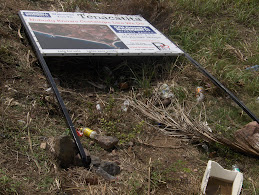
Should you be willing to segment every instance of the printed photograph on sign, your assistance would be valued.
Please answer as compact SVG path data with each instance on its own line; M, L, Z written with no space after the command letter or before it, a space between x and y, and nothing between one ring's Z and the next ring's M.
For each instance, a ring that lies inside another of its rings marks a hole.
M32 36L32 40L36 43L37 47L44 56L103 56L107 55L114 56L149 56L153 55L158 56L174 56L181 55L184 53L172 42L141 16L137 15L118 15L110 14L90 13L68 12L38 11L20 10L19 15L25 25L28 29L28 33Z
M29 24L33 31L42 49L129 49L119 38L107 25L91 24L62 24L40 23L31 23Z

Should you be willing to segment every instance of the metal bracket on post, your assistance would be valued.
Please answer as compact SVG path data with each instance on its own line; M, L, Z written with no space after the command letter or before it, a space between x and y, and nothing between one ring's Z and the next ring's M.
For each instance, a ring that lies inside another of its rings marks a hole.
M30 32L20 12L19 11L19 16L24 26L32 44L38 58L43 69L48 80L57 99L64 116L66 120L68 126L72 134L74 140L77 147L82 160L84 166L88 168L90 166L91 160L90 156L86 156L82 145L76 131L74 126L70 117L63 101L52 76L50 71L44 58L38 48L36 44L33 40L32 34Z

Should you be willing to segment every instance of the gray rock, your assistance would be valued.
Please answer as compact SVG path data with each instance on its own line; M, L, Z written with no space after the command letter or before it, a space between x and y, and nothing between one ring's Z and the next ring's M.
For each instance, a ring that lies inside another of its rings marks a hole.
M108 173L100 167L98 167L95 171L97 174L98 175L102 177L106 180L111 181L115 181L116 179L117 178L113 176Z
M101 161L99 157L91 155L91 165L95 167L99 167L101 163Z
M118 175L120 172L120 168L115 162L103 161L102 161L99 167L109 174L113 176Z
M164 99L160 101L155 104L156 107L163 105L165 107L169 106L170 105L172 100L170 99L172 98L168 98Z
M119 140L115 137L109 136L103 136L100 135L96 136L95 140L100 146L101 147L107 150L112 149L116 146L114 145L117 145Z

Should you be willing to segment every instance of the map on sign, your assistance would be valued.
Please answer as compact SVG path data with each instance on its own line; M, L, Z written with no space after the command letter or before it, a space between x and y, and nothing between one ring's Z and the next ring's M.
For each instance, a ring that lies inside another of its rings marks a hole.
M63 12L33 11L20 11L19 15L23 19L25 24L28 28L31 35L42 55L49 56L77 56L94 55L98 56L109 55L125 55L129 56L146 55L155 55L159 56L170 55L172 56L184 54L181 50L142 17L138 15L121 15L105 14L85 13Z

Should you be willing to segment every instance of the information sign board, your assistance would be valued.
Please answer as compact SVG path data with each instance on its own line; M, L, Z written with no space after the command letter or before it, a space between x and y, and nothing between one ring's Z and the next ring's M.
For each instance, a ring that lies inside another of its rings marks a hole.
M107 14L87 13L65 12L33 11L21 10L19 14L28 28L42 55L47 56L89 56L93 55L98 56L103 56L107 55L116 56L120 56L124 55L131 56L139 56L137 55L147 56L151 55L162 56L166 55L173 56L183 54L183 51L181 50L160 32L142 17L138 15L121 15Z

